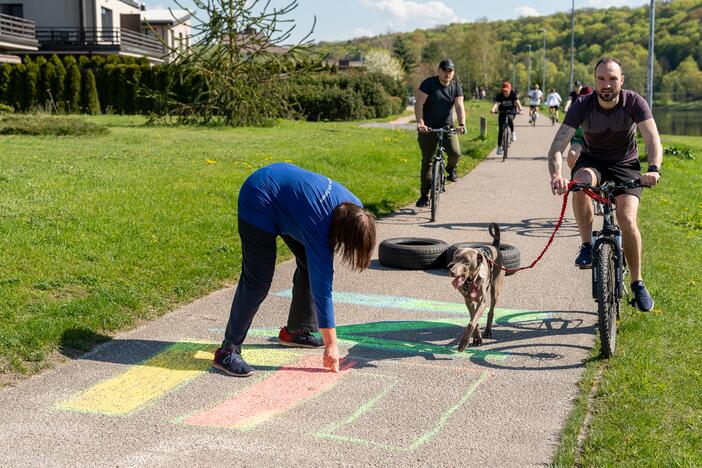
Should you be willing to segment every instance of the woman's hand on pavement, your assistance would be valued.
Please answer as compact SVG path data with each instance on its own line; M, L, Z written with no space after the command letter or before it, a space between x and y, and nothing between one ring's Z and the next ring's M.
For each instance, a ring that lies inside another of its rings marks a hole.
M338 373L340 368L340 355L337 344L335 343L329 345L325 345L323 359L323 366L333 372Z

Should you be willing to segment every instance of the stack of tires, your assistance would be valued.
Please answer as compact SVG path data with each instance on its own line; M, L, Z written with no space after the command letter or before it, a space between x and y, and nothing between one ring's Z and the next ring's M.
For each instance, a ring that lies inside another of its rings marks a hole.
M382 241L379 246L379 263L384 266L394 268L410 270L421 270L446 268L453 259L455 252L464 248L485 248L493 245L488 242L462 242L451 245L437 239L408 237L406 238L392 238ZM520 267L520 252L516 247L509 244L501 244L499 248L503 258L504 268L513 269ZM508 271L508 275L514 273Z

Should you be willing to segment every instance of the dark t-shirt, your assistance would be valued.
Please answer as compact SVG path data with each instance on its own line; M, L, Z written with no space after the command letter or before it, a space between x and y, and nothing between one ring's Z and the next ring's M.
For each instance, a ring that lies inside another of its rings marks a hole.
M509 95L505 96L503 92L497 94L494 100L498 105L497 112L503 113L507 113L516 114L517 110L516 103L518 98L514 91L510 91Z
M464 95L460 83L455 80L451 80L447 86L443 86L440 82L438 77L434 76L426 79L420 85L419 90L429 95L423 107L423 117L425 125L431 128L440 128L452 123L451 118L451 110L456 98Z
M627 162L638 158L638 151L636 141L636 124L654 118L645 99L633 91L627 90L622 90L619 97L619 101L613 109L604 109L599 105L596 92L580 97L573 102L564 120L564 124L576 129L582 127L584 135L583 154L589 154L592 158L607 162Z
M571 101L571 105L576 101L579 95L578 94L576 91L571 91L569 95L569 97Z

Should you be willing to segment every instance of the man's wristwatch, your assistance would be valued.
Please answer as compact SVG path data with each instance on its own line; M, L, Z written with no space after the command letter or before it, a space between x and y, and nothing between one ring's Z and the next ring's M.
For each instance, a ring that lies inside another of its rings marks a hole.
M659 166L655 165L649 165L648 168L647 172L656 172L660 175L661 172Z

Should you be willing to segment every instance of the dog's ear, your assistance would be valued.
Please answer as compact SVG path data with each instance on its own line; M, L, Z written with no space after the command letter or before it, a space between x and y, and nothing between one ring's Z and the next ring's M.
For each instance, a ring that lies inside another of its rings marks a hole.
M489 270L487 262L483 254L478 254L477 258L478 260L478 276L483 279L484 279L488 276Z

